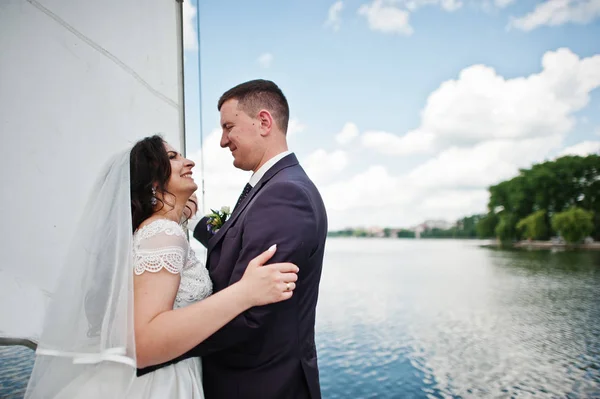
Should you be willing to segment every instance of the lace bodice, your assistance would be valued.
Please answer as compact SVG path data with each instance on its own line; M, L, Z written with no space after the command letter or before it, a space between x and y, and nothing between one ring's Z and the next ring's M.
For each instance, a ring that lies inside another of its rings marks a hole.
M179 308L208 297L212 292L213 286L207 269L197 258L187 239L186 235L182 227L174 221L163 219L158 219L139 229L134 234L133 241L134 271L137 276L145 272L158 272L164 268L171 273L182 275L175 301L174 308Z

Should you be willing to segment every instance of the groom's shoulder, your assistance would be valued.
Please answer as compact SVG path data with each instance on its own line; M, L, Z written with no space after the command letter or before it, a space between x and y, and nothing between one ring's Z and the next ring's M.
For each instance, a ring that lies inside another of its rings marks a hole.
M290 188L292 191L301 190L314 199L315 195L320 201L320 194L318 189L310 177L309 177L294 153L291 153L279 161L275 167L276 171L265 184L265 188L269 186L272 189L267 191L272 192L273 190Z
M299 165L282 170L269 181L262 190L267 196L274 195L280 197L291 197L295 198L296 202L301 202L305 201L309 202L314 206L321 207L323 202L320 192L316 186L300 165Z
M298 164L282 170L278 173L269 181L270 185L276 186L281 189L287 188L290 189L298 189L311 191L316 188L312 181L299 164Z

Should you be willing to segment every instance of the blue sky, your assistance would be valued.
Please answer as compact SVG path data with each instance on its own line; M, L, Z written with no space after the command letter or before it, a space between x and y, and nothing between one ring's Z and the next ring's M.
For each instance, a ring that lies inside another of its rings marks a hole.
M286 94L291 108L290 146L323 194L329 214L330 228L382 226L409 227L428 219L454 220L462 216L486 211L488 186L515 175L518 169L563 153L583 154L600 151L600 0L551 0L537 3L502 0L483 2L423 0L307 1L302 2L206 0L197 9L195 1L185 3L187 154L197 161L196 179L205 176L205 209L234 203L249 174L233 169L229 152L218 147L216 99L227 89L248 79L263 78L274 80ZM200 18L201 102L198 96L198 47L196 41L196 17ZM204 172L200 167L200 125L204 136Z

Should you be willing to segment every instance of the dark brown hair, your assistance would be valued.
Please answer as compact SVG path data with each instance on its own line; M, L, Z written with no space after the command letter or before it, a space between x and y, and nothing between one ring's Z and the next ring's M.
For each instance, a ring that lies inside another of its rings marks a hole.
M233 99L238 100L238 108L253 118L262 109L266 109L270 112L278 126L285 135L287 133L289 114L289 106L286 98L281 90L274 82L266 80L259 79L246 82L238 85L225 92L219 99L217 108L220 112L222 106L225 102Z
M171 174L171 166L168 154L164 145L164 141L160 135L154 135L145 138L137 142L133 147L130 153L130 186L132 221L132 231L135 231L143 221L152 215L155 211L155 207L152 203L153 194L152 191L154 185L156 188L156 192L167 193L166 185L170 178ZM156 198L160 210L164 204L161 199Z

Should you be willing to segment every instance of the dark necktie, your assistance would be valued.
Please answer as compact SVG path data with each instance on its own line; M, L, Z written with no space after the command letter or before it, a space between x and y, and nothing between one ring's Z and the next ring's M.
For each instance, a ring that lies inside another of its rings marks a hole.
M247 183L244 188L238 199L238 200L234 208L234 212L238 206L244 199L248 194L251 191L252 187L249 183Z

